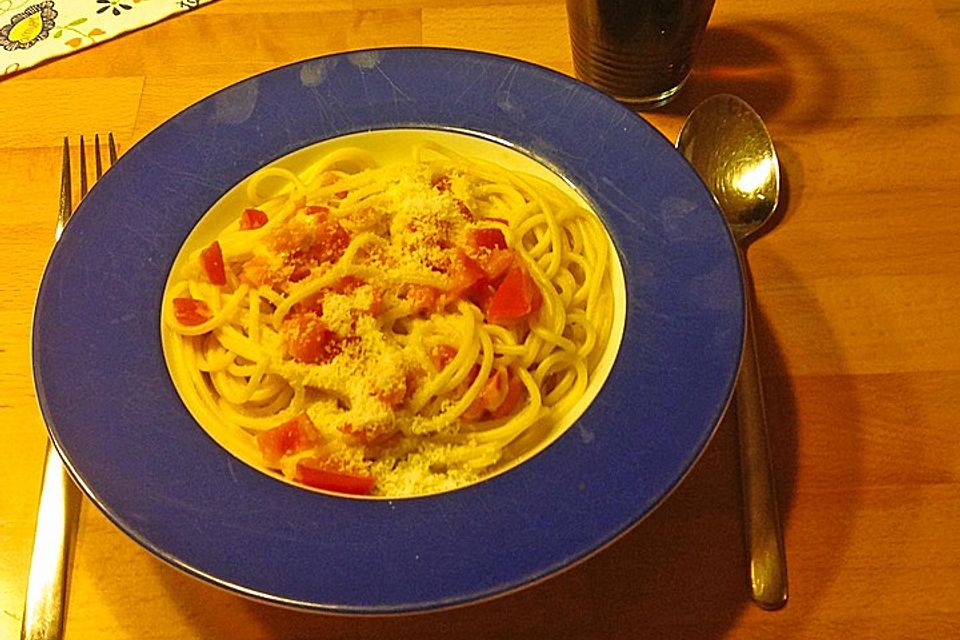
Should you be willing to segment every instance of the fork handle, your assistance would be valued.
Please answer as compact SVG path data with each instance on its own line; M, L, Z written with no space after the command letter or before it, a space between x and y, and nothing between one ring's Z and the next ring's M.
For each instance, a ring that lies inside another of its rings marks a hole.
M772 470L772 462L768 439L762 388L754 337L753 314L748 300L746 312L744 352L736 390L740 446L742 493L746 543L750 566L751 596L760 607L770 610L781 608L787 601L787 580L785 555Z
M77 526L81 500L80 492L69 476L57 451L48 440L46 450L42 484L21 631L21 640L58 640L62 639L67 576Z

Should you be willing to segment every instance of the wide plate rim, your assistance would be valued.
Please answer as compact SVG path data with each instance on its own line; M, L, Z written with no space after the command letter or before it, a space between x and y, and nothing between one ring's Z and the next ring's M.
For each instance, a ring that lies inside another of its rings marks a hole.
M620 521L592 543L553 557L551 562L541 563L536 571L526 571L510 580L474 589L465 584L457 586L444 598L436 597L384 598L378 602L346 599L340 602L319 601L315 598L293 598L233 582L168 551L149 534L131 524L128 514L120 513L88 480L90 473L84 471L85 462L72 456L69 440L76 437L75 433L65 438L56 414L63 416L62 409L54 406L58 401L47 396L45 381L49 368L41 363L50 352L43 352L40 337L50 323L40 312L57 283L54 274L65 269L63 255L82 242L83 230L68 229L61 243L54 248L40 287L32 335L33 368L39 404L52 438L72 475L85 492L108 518L140 544L174 566L210 583L253 598L283 605L339 613L392 614L436 609L475 602L510 592L537 582L588 557L622 535L660 504L692 467L710 440L729 401L739 361L739 346L742 342L742 328L733 327L724 346L727 350L722 389L718 390L711 408L714 418L699 429L694 446L669 485L653 496L650 503L635 507L633 517ZM506 66L512 73L550 79L567 86L571 92L593 104L606 105L607 111L620 112L627 130L643 130L647 138L659 138L661 147L669 144L659 131L600 93L550 69L503 56L456 49L424 47L391 47L351 51L304 60L266 71L226 87L180 111L149 134L127 153L132 152L153 136L195 109L253 81L319 61L342 60L355 55L385 56L452 56L461 61ZM724 311L724 318L733 325L742 323L742 282L733 240L708 194L690 169L688 175L702 205L708 200L712 206L714 242L725 244L723 260L728 273L731 259L736 266L736 289L741 299ZM98 183L84 205L92 210L103 189ZM129 161L126 153L111 172L115 174ZM103 181L109 183L113 180L109 173Z

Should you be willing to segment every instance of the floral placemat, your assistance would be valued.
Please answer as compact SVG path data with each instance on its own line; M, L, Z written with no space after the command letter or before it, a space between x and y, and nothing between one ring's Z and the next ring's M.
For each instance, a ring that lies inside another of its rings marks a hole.
M154 23L171 15L195 9L214 0L0 0L0 78L24 70L45 60L69 54L132 30Z

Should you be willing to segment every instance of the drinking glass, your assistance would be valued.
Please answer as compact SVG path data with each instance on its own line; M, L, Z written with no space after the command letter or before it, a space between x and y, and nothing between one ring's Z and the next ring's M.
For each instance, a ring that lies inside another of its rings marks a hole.
M575 72L578 78L607 93L616 99L638 109L653 109L669 102L684 84L690 72L696 52L707 26L715 0L566 0Z

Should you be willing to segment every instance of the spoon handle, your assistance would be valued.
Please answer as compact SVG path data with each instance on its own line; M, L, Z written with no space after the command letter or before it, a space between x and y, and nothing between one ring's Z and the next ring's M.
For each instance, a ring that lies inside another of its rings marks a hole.
M751 305L748 298L745 328L744 355L736 390L740 445L742 491L746 542L749 555L752 598L762 608L772 610L783 606L787 599L787 579L785 555L772 472L772 464L766 426L763 396L756 351Z

